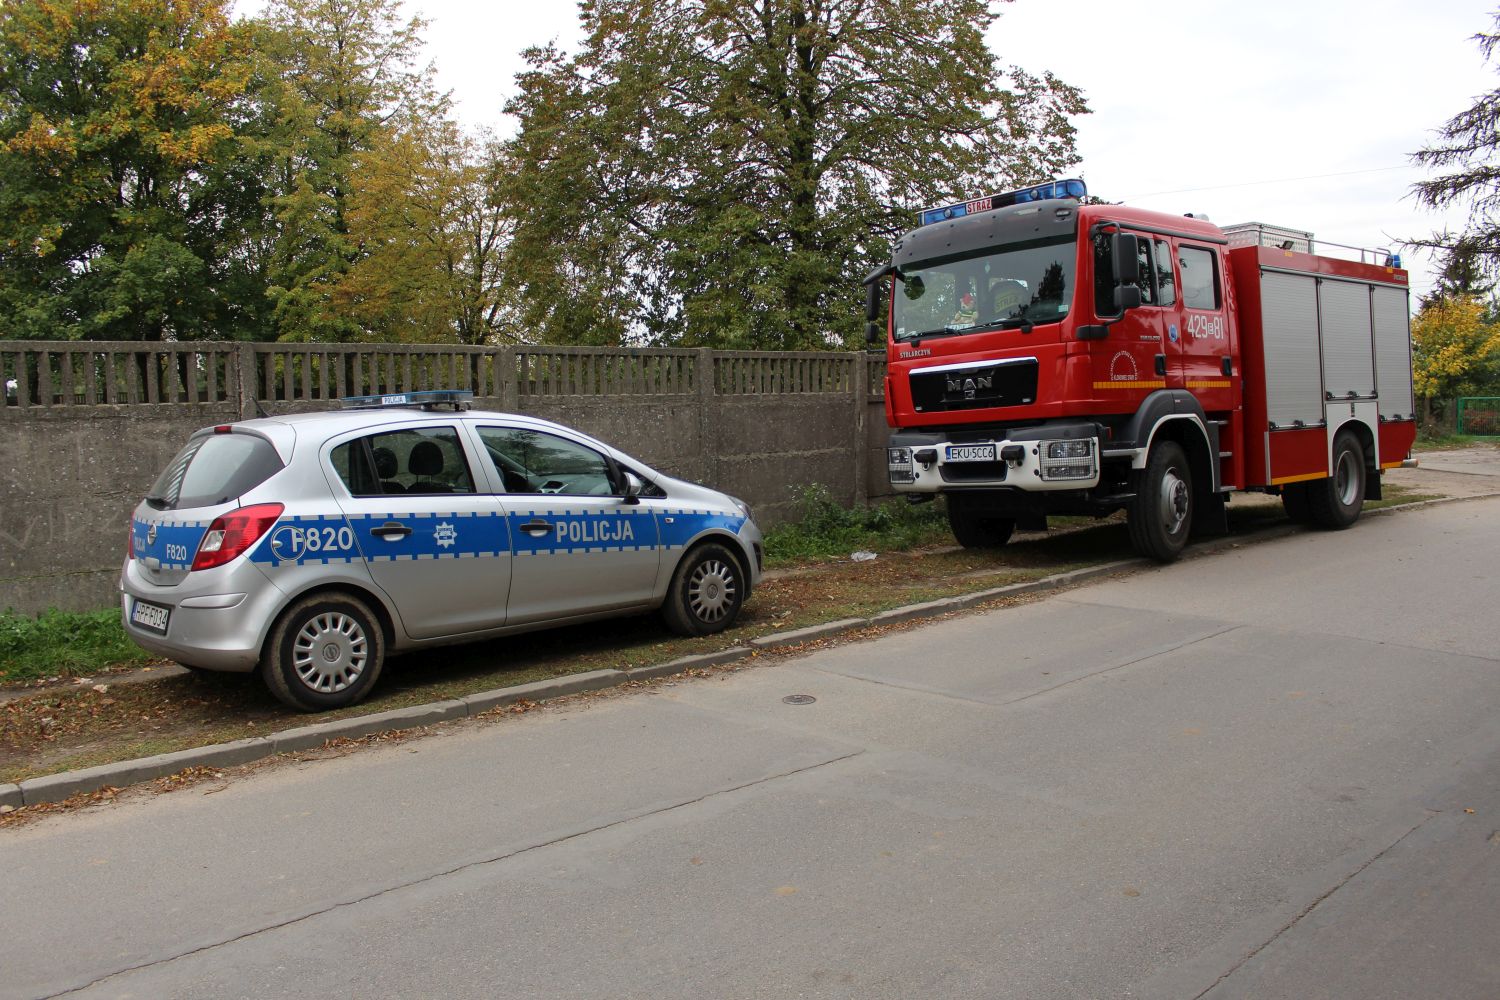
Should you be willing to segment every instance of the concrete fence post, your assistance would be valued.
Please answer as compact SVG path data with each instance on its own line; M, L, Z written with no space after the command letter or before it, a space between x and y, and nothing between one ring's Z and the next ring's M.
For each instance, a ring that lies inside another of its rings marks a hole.
M696 353L697 366L696 383L702 456L703 482L718 483L719 470L717 429L720 416L714 376L714 351L710 348L697 348Z
M516 370L516 352L514 347L508 345L500 347L494 361L494 373L502 411L513 413L518 412L519 404L519 385Z
M866 428L869 390L868 383L868 360L864 351L852 354L853 375L851 382L854 453L854 502L856 506L867 504L869 500Z
M236 357L236 385L238 412L241 419L250 419L259 415L256 405L257 392L255 344L246 342L239 345Z

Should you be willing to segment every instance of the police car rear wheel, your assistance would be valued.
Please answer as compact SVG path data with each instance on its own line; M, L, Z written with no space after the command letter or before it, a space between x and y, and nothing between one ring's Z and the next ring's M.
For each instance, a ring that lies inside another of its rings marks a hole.
M670 629L682 635L707 635L726 629L736 618L744 599L744 587L739 563L727 549L717 544L705 544L691 551L677 567L663 610L663 615Z
M365 603L350 595L315 595L293 605L282 615L271 634L262 668L266 684L278 699L303 711L322 711L354 704L366 697L382 670L384 654L384 636L376 618Z

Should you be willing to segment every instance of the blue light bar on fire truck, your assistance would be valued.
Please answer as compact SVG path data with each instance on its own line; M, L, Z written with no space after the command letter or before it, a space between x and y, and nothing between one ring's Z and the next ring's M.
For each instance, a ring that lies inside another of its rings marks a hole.
M1076 179L1062 179L1030 187L925 210L919 213L920 222L922 226L1008 206L1044 200L1064 198L1081 199L1088 195L1083 181Z
M452 406L456 409L468 409L474 394L470 390L430 390L393 394L347 397L340 398L339 402L342 409L377 409L391 407L412 407L431 408L439 406Z

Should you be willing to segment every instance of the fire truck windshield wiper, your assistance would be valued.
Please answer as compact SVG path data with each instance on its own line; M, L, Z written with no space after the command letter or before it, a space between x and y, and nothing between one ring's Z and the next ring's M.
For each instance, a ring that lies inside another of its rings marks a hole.
M1034 321L1024 316L1015 316L978 323L963 327L949 327L948 331L961 330L968 333L983 330L990 330L1020 328L1023 333L1029 333L1035 325Z
M947 326L949 327L931 329L904 336L899 336L895 339L904 343L937 336L941 336L960 331L967 328L963 327Z

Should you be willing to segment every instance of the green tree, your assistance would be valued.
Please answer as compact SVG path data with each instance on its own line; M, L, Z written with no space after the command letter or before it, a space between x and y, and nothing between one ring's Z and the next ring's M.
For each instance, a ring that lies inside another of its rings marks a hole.
M505 165L493 136L468 136L452 121L439 121L396 132L361 159L352 179L357 193L348 214L350 237L364 250L333 291L333 303L375 339L430 342L453 341L476 345L502 339L506 316L499 271L510 228L500 192Z
M1408 245L1430 249L1452 270L1478 270L1493 277L1500 274L1500 167L1496 163L1496 153L1500 146L1500 87L1480 94L1469 108L1453 116L1438 129L1438 140L1412 156L1415 163L1442 173L1413 185L1419 203L1436 211L1465 203L1470 208L1467 223L1459 233L1446 229L1425 238L1410 240ZM1494 30L1473 35L1486 63L1490 61L1500 40L1500 11L1493 16Z
M245 119L250 68L247 33L228 23L223 0L8 0L0 9L0 337L167 340L247 334L254 320L227 307L230 290L246 281L246 258L240 254L243 200L235 185L236 123Z
M571 59L552 48L530 50L519 96L507 108L520 122L509 194L518 219L506 269L521 298L522 323L551 341L613 343L641 335L654 342L781 349L829 348L858 342L863 272L882 258L919 203L1050 177L1076 163L1072 117L1087 111L1079 92L1053 77L1001 66L982 38L996 16L987 0L585 0L580 11L588 38Z
M351 215L358 210L361 193L357 180L364 160L366 177L403 129L444 118L447 99L432 92L432 66L417 66L423 22L419 17L401 22L399 0L272 0L259 41L268 83L265 95L274 125L266 147L274 166L268 186L279 232L270 264L270 294L280 338L291 340L334 341L363 339L369 334L341 305L339 290L367 251L351 233Z
M1449 399L1461 396L1500 393L1500 326L1487 322L1485 307L1477 297L1470 295L1454 295L1435 299L1422 308L1412 325L1414 390L1417 396L1429 399Z

